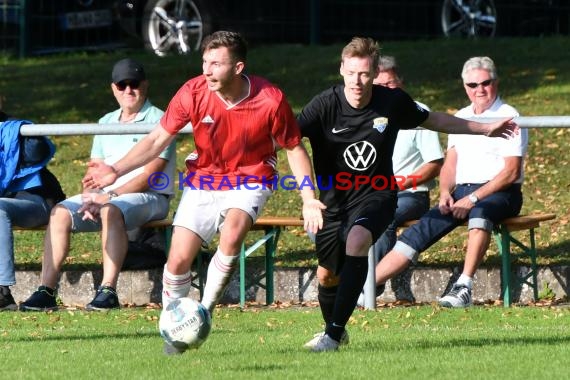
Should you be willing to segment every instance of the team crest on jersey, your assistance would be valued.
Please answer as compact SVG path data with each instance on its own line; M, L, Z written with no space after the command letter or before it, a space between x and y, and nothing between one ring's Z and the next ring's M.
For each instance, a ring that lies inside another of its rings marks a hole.
M387 126L388 122L388 118L384 117L378 117L373 120L373 128L377 130L379 133L383 133Z

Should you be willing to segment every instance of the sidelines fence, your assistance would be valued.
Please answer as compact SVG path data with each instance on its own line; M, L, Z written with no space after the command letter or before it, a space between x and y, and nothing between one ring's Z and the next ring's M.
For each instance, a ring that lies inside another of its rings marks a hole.
M83 135L106 134L110 135L119 134L133 134L148 133L157 125L148 123L126 124L105 124L88 123L84 124L33 124L23 125L20 130L21 135L28 136L34 136L47 135L54 136L77 135ZM566 128L570 127L570 116L523 116L512 119L522 128ZM500 119L490 118L474 118L470 119L484 122L492 122ZM187 134L192 133L192 126L188 125L179 132Z
M157 125L148 123L132 124L94 124L33 124L23 125L20 130L21 135L28 136L48 135L53 136L78 135L109 134L133 134L148 133ZM570 116L527 116L525 117L519 117L512 119L522 128L570 128ZM369 255L369 269L366 283L364 288L365 300L365 308L374 310L376 301L375 296L374 266L375 268L374 256L371 248ZM188 134L192 133L192 126L188 125L178 133ZM499 119L483 118L474 118L470 120L475 120L483 122L491 122Z

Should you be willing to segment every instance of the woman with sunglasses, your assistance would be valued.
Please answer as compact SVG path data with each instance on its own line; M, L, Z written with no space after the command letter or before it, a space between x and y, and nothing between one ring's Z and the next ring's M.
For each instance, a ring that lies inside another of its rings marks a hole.
M518 215L521 209L523 200L521 189L524 176L523 170L528 141L527 129L521 129L518 134L509 139L487 137L482 135L449 135L447 153L440 175L440 203L423 216L418 223L405 230L392 250L376 267L376 279L378 283L383 283L417 261L419 254L460 225L468 222L468 239L465 260L462 273L439 303L442 307L467 307L472 305L472 287L477 268L482 261L489 245L494 225L504 219ZM457 112L455 116L466 119L515 117L519 115L516 109L505 103L498 95L498 76L494 62L488 57L472 57L466 61L461 74L466 94L471 104Z

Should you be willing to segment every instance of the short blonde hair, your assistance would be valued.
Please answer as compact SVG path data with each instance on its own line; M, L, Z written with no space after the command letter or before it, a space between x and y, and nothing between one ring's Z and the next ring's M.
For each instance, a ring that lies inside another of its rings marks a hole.
M378 67L380 52L380 48L378 42L377 42L371 38L359 37L354 37L343 49L341 55L341 62L346 58L355 57L364 58L369 57L372 61L372 67Z

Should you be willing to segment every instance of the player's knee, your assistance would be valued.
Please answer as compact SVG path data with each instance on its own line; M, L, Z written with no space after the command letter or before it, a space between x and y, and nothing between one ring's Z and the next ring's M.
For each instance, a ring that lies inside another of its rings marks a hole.
M327 288L332 287L338 285L339 281L339 277L329 270L322 267L318 267L317 271L317 275L318 281L320 285Z

